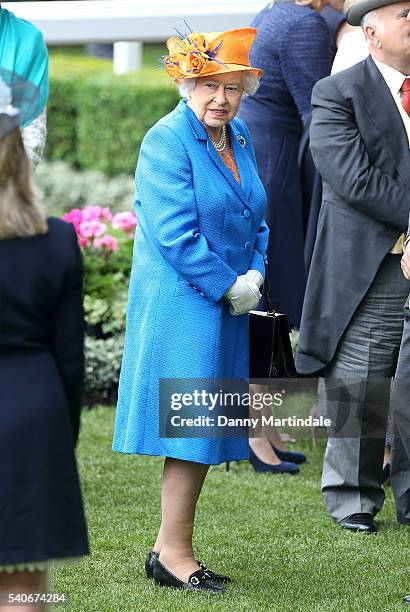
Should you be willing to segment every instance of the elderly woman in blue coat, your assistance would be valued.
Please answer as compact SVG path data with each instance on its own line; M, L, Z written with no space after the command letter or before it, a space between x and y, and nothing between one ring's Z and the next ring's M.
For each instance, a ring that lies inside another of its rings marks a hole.
M136 170L136 193L135 208L138 219L128 300L125 343L115 423L113 449L117 452L165 457L162 488L162 521L156 541L146 560L146 575L162 585L221 593L230 578L206 569L193 554L192 537L196 504L209 467L226 461L248 459L248 441L246 437L198 437L182 438L160 437L160 379L243 379L248 377L248 312L257 306L263 281L265 252L268 240L268 229L263 219L266 205L265 191L259 178L249 133L242 120L235 118L242 96L254 93L259 85L260 70L249 66L249 51L257 31L247 28L219 33L192 33L184 38L175 36L167 42L169 52L164 67L177 83L184 98L173 111L152 127L144 138Z

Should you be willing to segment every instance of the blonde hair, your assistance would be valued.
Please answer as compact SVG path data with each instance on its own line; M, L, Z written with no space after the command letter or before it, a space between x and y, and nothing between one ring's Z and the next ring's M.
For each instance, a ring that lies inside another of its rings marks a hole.
M32 181L30 163L23 144L20 128L17 128L0 140L0 239L23 238L46 233L48 228L45 214Z
M318 12L320 12L324 7L324 0L296 0L296 4L304 6L309 6L314 10Z

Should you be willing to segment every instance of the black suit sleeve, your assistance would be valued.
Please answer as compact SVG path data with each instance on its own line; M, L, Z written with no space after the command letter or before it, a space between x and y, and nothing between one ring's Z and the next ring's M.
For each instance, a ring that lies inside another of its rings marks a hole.
M62 379L68 402L73 430L75 445L77 442L80 425L80 415L82 404L84 373L84 323L83 300L83 271L82 258L73 227L71 235L71 225L70 230L70 241L65 247L70 254L69 262L65 271L63 286L53 323L52 340L52 349Z
M407 228L410 197L410 192L394 179L372 165L364 142L355 120L354 110L350 101L344 98L338 89L334 79L328 78L317 83L313 89L312 98L313 111L310 135L310 146L315 164L322 177L330 186L337 196L352 207L379 222L394 227L401 232L405 232Z

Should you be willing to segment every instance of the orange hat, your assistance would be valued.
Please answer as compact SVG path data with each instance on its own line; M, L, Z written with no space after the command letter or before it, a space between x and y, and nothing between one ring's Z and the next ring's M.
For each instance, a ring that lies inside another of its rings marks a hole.
M170 54L164 58L164 66L168 74L176 80L205 76L236 71L252 71L258 78L263 74L261 70L250 66L249 53L256 34L256 28L244 28L223 32L202 33L192 32L184 38L177 36L170 37L166 44Z

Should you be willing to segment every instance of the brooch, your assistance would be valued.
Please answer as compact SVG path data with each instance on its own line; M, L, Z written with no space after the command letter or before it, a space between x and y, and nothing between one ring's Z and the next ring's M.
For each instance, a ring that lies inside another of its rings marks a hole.
M241 135L237 135L237 139L239 143L242 147L244 147L246 146L246 142L245 138Z

